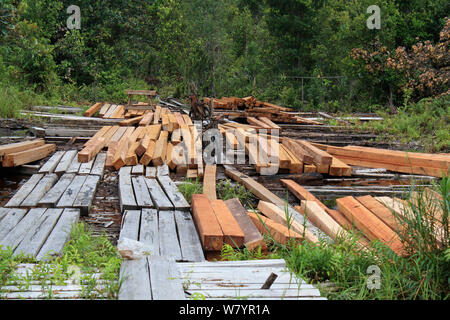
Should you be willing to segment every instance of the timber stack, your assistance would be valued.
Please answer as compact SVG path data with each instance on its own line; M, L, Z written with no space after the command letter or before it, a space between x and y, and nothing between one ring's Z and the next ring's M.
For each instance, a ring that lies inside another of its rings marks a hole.
M42 159L46 157L52 153L56 150L56 144L46 144L43 139L34 139L36 140L27 141L16 143L8 144L0 146L0 162L3 167L14 167L34 162Z

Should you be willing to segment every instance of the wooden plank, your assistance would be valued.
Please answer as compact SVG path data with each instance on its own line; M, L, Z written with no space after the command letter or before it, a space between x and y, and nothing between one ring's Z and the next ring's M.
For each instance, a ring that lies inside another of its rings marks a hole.
M156 107L153 120L153 124L155 124L155 125L159 123L161 115L161 106L156 106Z
M148 178L156 178L156 168L154 167L146 167L146 171L145 176Z
M303 173L303 162L300 161L288 148L281 144L280 145L280 150L282 149L289 157L290 161L290 165L289 172L292 173Z
M78 156L75 156L68 168L67 167L66 173L78 173L79 169L81 165L81 164L78 160Z
M150 280L152 287L152 294L153 300L185 300L185 295L179 275L179 272L175 262L165 257L157 256L151 256L147 258L150 269Z
M120 122L119 123L120 126L131 126L137 124L142 120L144 116L139 116L137 117L132 118L125 120L124 120Z
M78 161L82 163L85 163L90 161L95 158L96 155L103 149L106 144L106 139L102 137L98 138L96 138L92 140L93 142L78 153Z
M174 205L172 203L166 195L160 185L156 179L153 179L145 178L145 181L150 195L153 201L155 207L159 210L170 210L174 209Z
M148 264L147 259L141 259L137 260L124 260L122 263L120 273L120 279L122 279L122 284L119 291L118 298L120 300L152 300L152 296L150 279L149 268Z
M162 131L159 138L156 143L152 159L152 162L154 166L158 166L164 164L165 159L166 155L168 138L168 132L166 131Z
M95 175L89 175L86 179L78 194L73 203L73 207L80 209L81 215L88 215L95 195L100 177Z
M223 234L223 242L233 247L238 248L242 247L244 243L244 233L236 220L226 205L223 200L210 200L211 207L212 207L220 226Z
M321 165L328 165L328 166L332 164L332 156L326 152L317 148L308 142L303 140L296 140L295 142L301 146L307 153L309 155L313 158L313 162L316 166Z
M175 184L170 178L169 176L163 175L161 176L157 176L157 178L161 186L164 190L166 194L171 201L175 208L175 209L184 211L188 211L190 209L190 205L189 204L181 193L178 188Z
M303 163L306 164L312 164L313 160L313 157L306 152L306 150L294 140L293 139L283 138L282 140L282 144L297 158Z
M146 152L144 154L141 159L139 163L145 166L149 165L153 157L155 149L156 143L154 140L150 140L147 146Z
M55 151L57 145L53 144L45 144L45 145L31 149L15 153L6 154L3 159L2 166L5 167L13 167L33 162L42 159L46 157L50 154Z
M349 220L365 234L369 240L373 241L378 239L387 245L395 252L400 255L403 253L403 246L397 234L393 231L380 219L354 198L350 196L343 198L337 199L338 208L340 212L344 214L347 218Z
M99 176L101 178L103 177L106 161L107 154L104 152L102 152L97 155L97 156L94 163L93 164L90 174Z
M145 244L151 248L150 251L152 255L160 255L159 227L158 229L158 211L155 209L143 209L141 213L141 219L139 235L139 241Z
M271 219L275 222L285 226L290 229L291 229L301 235L306 239L312 242L317 243L319 242L318 238L311 232L296 220L291 219L289 212L285 212L277 206L269 202L263 201L259 201L258 206L258 210L262 212L265 216Z
M150 113L145 114L141 121L139 122L139 126L148 126L151 122L152 124L153 116L154 116L153 112L148 112Z
M140 157L145 153L148 147L151 140L151 137L149 133L147 133L139 142L139 144L135 151L136 155Z
M57 222L59 218L63 211L62 209L47 209L43 215L36 221L34 227L28 231L25 237L17 247L14 252L16 255L21 253L36 256L47 239Z
M207 196L210 201L215 200L217 199L216 190L216 165L206 165L205 168L205 172L203 180L203 194L207 195Z
M78 222L80 214L79 209L64 209L57 223L53 229L42 247L36 257L37 261L46 260L51 256L59 256L62 252L66 242L69 240L71 231L73 225Z
M123 216L122 225L120 233L119 240L126 238L137 241L139 238L139 231L140 223L141 211L137 210L126 210Z
M22 186L8 202L5 206L6 207L19 207L20 205L25 199L33 190L35 187L44 176L43 174L33 174L30 179L26 182Z
M260 247L265 250L266 244L263 237L251 220L247 214L247 212L237 198L226 200L225 203L236 220L244 234L244 243L248 250L252 250L256 248Z
M202 243L204 250L209 251L221 251L223 244L223 233L219 223L208 198L202 194L193 194L192 197L192 209L194 221L199 234L200 239Z
M360 203L374 214L393 230L395 231L399 231L403 230L403 228L399 221L395 217L391 210L384 205L373 197L369 195L365 196L361 196L356 198Z
M78 174L83 175L89 175L92 169L95 159L96 158L92 158L90 161L83 163L81 163L78 173Z
M316 201L311 201L303 200L301 203L303 211L307 218L317 227L333 239L335 239L338 237L344 237L348 238L347 232L322 208L319 205Z
M72 207L75 200L77 196L87 177L88 176L75 176L71 183L68 187L64 192L57 204L57 207L62 208L60 207L68 208Z
M46 143L43 139L36 139L34 140L21 142L3 145L0 146L0 160L7 154L20 152L42 146Z
M54 172L58 174L60 174L64 173L68 170L71 165L73 161L76 157L78 152L76 151L78 150L68 150L70 151L66 151L64 155L61 159L58 165L55 169Z
M104 103L98 102L97 102L85 111L84 116L87 117L91 117L100 110L103 104Z
M57 204L59 200L67 188L68 188L75 176L75 174L64 174L54 186L39 200L38 204L42 207L56 207Z
M7 209L6 214L2 219L0 225L0 241L9 234L12 229L18 224L28 211L24 209Z
M142 176L135 176L131 178L132 180L133 187L136 201L138 208L152 208L153 206L153 202L150 195L149 190L146 184L146 179Z
M119 195L120 205L121 211L128 210L136 209L138 208L135 197L132 184L130 172L131 172L131 167L123 167L119 175Z
M20 206L23 207L36 207L39 201L52 187L56 182L58 180L58 176L55 174L46 174L39 182L33 190L25 199L21 204Z
M195 225L191 215L189 212L175 211L175 218L176 224L182 256L182 261L193 262L200 262L205 260L200 239L195 227Z
M46 210L45 208L36 208L30 210L6 236L0 241L0 247L1 245L5 248L9 247L14 250L20 243L24 239L27 234L35 225L39 218L43 215Z
M332 176L350 176L352 175L352 171L351 167L335 157L332 158L332 163L330 166L329 170L329 174Z
M107 112L111 106L110 104L104 103L99 112L99 117L101 118L105 117L104 116Z
M136 149L139 147L140 143L140 141L136 141L130 145L125 158L125 165L130 166L134 166L138 164L138 158L136 153Z
M159 211L158 220L159 233L160 253L161 256L164 256L177 261L181 261L182 259L181 250L177 234L174 213L173 211Z
M135 175L143 175L144 173L144 166L140 164L133 166L132 169L132 174Z
M120 141L118 144L117 149L113 158L113 165L116 170L118 170L124 166L125 166L126 162L126 158L128 151L130 143L128 135L127 137L124 136Z
M118 107L118 105L114 105L116 104L110 106L110 107L103 117L103 118L107 118L107 119L111 118L113 114L114 114Z
M262 234L267 234L277 242L284 244L286 244L293 240L296 242L300 242L303 238L301 235L290 229L289 229L281 224L279 224L270 219L266 218L262 215L258 215L252 212L248 212L249 217L250 217L255 225Z

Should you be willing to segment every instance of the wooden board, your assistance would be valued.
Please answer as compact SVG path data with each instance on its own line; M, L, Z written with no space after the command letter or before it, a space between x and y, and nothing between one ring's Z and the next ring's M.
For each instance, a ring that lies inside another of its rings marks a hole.
M78 160L78 156L76 155L73 159L71 163L68 168L67 167L66 173L78 173L79 169L81 165L81 164Z
M269 218L275 222L283 225L288 228L292 228L292 230L303 236L306 239L312 242L317 243L319 242L318 238L311 232L301 224L297 221L292 219L289 215L289 212L285 212L277 206L269 202L259 201L258 206L258 210L262 212L265 216Z
M79 208L82 215L88 215L96 192L100 177L95 175L89 175L86 179L78 194L73 203L73 207Z
M61 207L70 208L72 207L75 200L87 177L88 176L75 176L71 183L68 187L64 192L57 204L57 207Z
M57 181L59 177L55 174L47 174L42 178L33 190L25 199L20 205L22 207L35 207L37 206L39 201L53 186Z
M360 203L374 214L393 230L396 231L400 231L403 229L400 223L396 218L392 212L384 205L373 197L369 195L365 196L357 197L356 200L360 202Z
M185 300L185 296L181 281L179 278L179 272L174 260L168 259L167 257L155 256L151 256L147 258L150 269L150 276L153 300Z
M15 254L19 254L21 253L36 256L52 231L58 220L63 211L62 209L47 209L45 213L36 221L34 227L28 231L24 238L14 251Z
M130 176L131 171L131 167L123 167L119 173L119 193L120 207L122 212L125 210L132 210L138 208L135 197L132 184L131 175Z
M85 117L91 117L100 110L103 104L104 103L99 102L97 103L96 103L86 110L84 114Z
M66 243L69 240L71 231L73 225L78 222L80 216L80 212L78 209L74 209L65 209L61 215L56 225L53 229L51 233L35 258L39 261L43 260L47 260L51 256L57 256L61 254Z
M188 211L190 209L190 205L189 204L181 193L178 188L175 184L170 178L169 176L163 175L161 176L157 176L157 178L161 186L164 190L166 194L171 201L175 208L175 209L184 211Z
M238 199L236 198L225 201L225 203L236 220L244 234L244 243L248 250L252 250L256 248L260 247L265 250L266 244L263 237L251 220L248 216L246 211Z
M126 210L123 215L121 231L120 232L119 240L126 238L137 241L139 238L139 230L141 214L141 211L135 210Z
M75 176L75 174L64 174L54 186L39 200L38 205L44 207L56 207L57 204L59 200L67 188L68 188Z
M349 237L346 231L330 216L327 213L316 201L311 201L303 200L301 203L303 211L307 218L317 227L333 239L335 239L338 237Z
M242 247L244 243L244 233L240 227L238 223L228 208L223 200L210 200L211 207L212 207L220 226L223 234L223 242L233 247L238 248Z
M0 241L7 236L14 227L20 222L27 212L27 210L23 209L7 209L6 213L0 222Z
M95 158L93 158L89 161L84 163L81 163L78 173L78 174L83 175L89 175L92 169L94 162Z
M181 252L183 261L192 262L200 262L205 260L200 239L195 227L193 219L190 213L181 211L175 211L175 218L178 234Z
M160 253L159 229L158 224L158 213L156 209L143 209L141 213L141 219L139 235L139 241L145 244L151 248L150 251L152 255L159 255Z
M166 156L168 137L168 132L166 131L162 131L159 138L156 142L152 159L152 162L154 166L158 166L164 164L164 163Z
M42 146L46 143L43 139L36 139L34 140L21 142L3 145L0 146L0 162L6 154L15 153L28 150L31 149Z
M270 219L266 218L262 215L258 215L252 212L248 212L249 217L250 217L255 225L262 234L267 234L277 242L284 244L286 244L293 240L296 242L300 242L303 239L301 235L293 231L282 225L277 223Z
M41 146L23 151L20 152L7 154L5 155L2 163L3 167L13 167L33 162L42 159L46 157L50 154L55 151L57 145L53 144L46 144Z
M142 176L133 176L131 179L132 181L135 197L138 208L152 208L153 206L153 202L150 195L149 190L146 183L146 179Z
M104 152L102 152L97 155L97 156L94 163L93 162L92 168L90 172L91 175L96 175L100 177L101 179L103 176L106 162L107 154Z
M182 261L182 256L176 228L174 213L173 211L159 211L158 217L158 221L160 250L160 255L178 261Z
M145 180L148 190L153 201L154 206L159 210L170 210L174 209L174 206L165 193L156 179L153 179L145 178Z
M203 181L203 193L207 196L210 201L215 200L217 199L216 190L216 166L214 165L206 165L205 167L205 171Z
M403 246L398 236L386 224L354 198L350 196L350 197L341 198L336 200L337 202L339 211L344 214L347 218L349 220L365 234L369 240L373 241L378 239L387 245L395 252L400 255L403 253Z
M202 243L204 250L211 251L221 251L223 244L223 233L219 223L208 198L202 194L193 194L192 197L192 210L194 221Z
M54 171L55 173L60 174L64 173L68 170L71 165L73 161L77 156L77 150L69 150L68 152L67 150L57 166Z
M147 259L141 259L137 260L123 260L120 271L120 279L122 279L122 284L119 291L118 296L118 300L152 300L152 296L150 279L149 268L147 261Z
M43 174L33 174L30 179L22 185L22 186L8 202L5 206L6 207L19 207L20 205L25 199L33 190L35 187L44 176Z
M312 156L308 154L304 148L297 143L298 142L292 139L284 138L282 140L282 144L297 158L303 163L306 164L312 164L313 160Z
M328 166L332 164L332 156L326 152L317 148L308 142L303 140L295 140L296 143L300 145L307 154L313 158L313 162L316 166L323 165L328 165Z

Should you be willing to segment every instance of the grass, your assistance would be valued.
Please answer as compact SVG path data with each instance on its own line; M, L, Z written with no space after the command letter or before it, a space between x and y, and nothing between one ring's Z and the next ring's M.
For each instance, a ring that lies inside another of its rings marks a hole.
M121 263L121 258L116 249L105 235L94 236L84 223L79 223L73 226L69 242L65 246L61 257L51 258L48 262L36 261L34 257L23 255L13 255L12 250L0 248L0 293L4 286L11 284L19 284L24 291L33 283L38 282L43 290L47 293L49 299L53 298L52 285L64 285L69 280L73 280L82 286L82 292L81 297L87 299L116 299L120 288L119 275ZM31 263L35 264L32 272L23 276L15 273L16 266L23 263ZM99 281L95 276L100 272L103 278Z
M433 202L434 207L430 207L430 202L423 190L413 189L418 195L418 202L410 197L407 201L408 210L401 216L395 215L405 227L406 232L398 232L407 253L403 256L398 256L384 244L377 241L371 243L369 250L360 250L353 236L346 238L337 238L332 244L322 240L317 244L304 241L299 244L293 242L283 245L266 236L269 252L250 252L246 249L235 249L225 246L222 252L222 260L260 259L272 257L285 259L290 270L298 276L313 284L329 284L329 286L319 286L321 293L329 299L362 300L376 299L385 300L412 300L416 299L445 300L450 299L450 248L448 216L450 205L449 199L450 179L446 177L433 188L443 198L438 202ZM441 216L437 219L434 214L441 211ZM440 235L437 240L438 229ZM380 284L374 286L368 284Z

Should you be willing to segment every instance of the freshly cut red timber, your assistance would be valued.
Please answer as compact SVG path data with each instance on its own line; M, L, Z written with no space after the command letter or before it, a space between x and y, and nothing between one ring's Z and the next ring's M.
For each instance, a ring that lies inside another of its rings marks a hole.
M305 164L312 164L313 160L312 156L308 154L304 148L300 145L295 140L287 138L283 138L282 140L282 144L297 158L302 162Z
M231 213L236 220L244 234L244 243L248 250L253 250L259 247L263 250L267 248L266 242L261 234L255 226L250 218L247 213L245 209L237 198L235 198L225 201L225 202Z
M154 166L158 166L164 164L164 163L166 156L167 149L168 135L168 131L162 131L159 138L156 143L153 155L152 162Z
M0 146L0 161L6 154L15 153L28 150L31 149L41 146L45 144L45 141L42 139L34 139L36 140L27 141L16 143L9 144Z
M90 161L104 148L105 144L105 138L101 137L100 138L90 139L93 141L81 151L78 154L78 161L81 163L86 163Z
M85 112L85 117L91 117L100 110L103 104L104 103L97 102L99 103L96 103L88 109Z
M401 256L404 252L403 244L397 234L385 224L385 223L353 197L349 196L344 198L336 199L339 211L343 213L356 227L364 233L369 240L373 241L378 239L390 247L393 251Z
M221 228L210 202L206 196L202 194L193 194L192 197L192 202L191 204L194 221L204 250L209 251L219 251L222 249L224 236Z
M33 162L44 158L56 150L56 144L46 144L41 146L31 149L14 153L12 153L5 155L2 165L4 167L13 167Z
M287 244L292 239L296 242L301 242L303 239L301 235L288 228L287 227L275 222L272 220L263 216L264 215L258 215L253 212L248 211L248 214L251 219L255 225L262 234L267 234L272 237L275 241L283 244Z
M238 248L242 247L244 243L244 233L223 200L214 200L210 202L221 228L224 236L223 241L227 244L233 247Z
M379 218L394 231L398 231L402 230L402 226L391 211L384 205L378 201L373 197L369 195L365 196L357 197L356 199Z
M307 153L307 154L313 158L313 162L316 166L323 165L331 165L332 163L332 156L326 152L317 148L308 142L303 140L296 140L295 142L299 144Z

